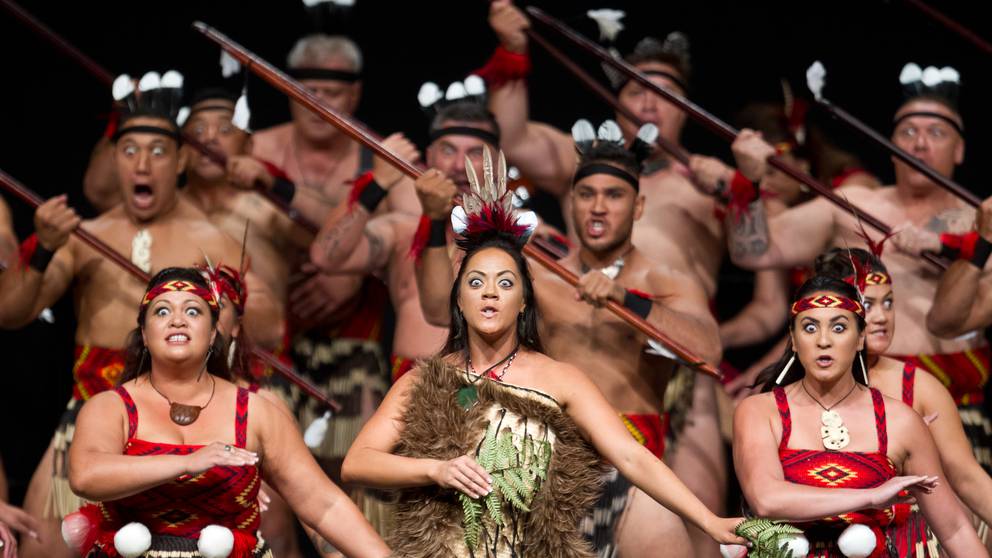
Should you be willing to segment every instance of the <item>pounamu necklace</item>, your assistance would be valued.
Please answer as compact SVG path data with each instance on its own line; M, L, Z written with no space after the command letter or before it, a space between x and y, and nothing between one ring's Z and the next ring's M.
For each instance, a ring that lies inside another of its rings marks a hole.
M170 404L170 419L176 424L182 426L187 426L193 423L198 419L200 412L210 404L214 395L216 384L214 377L210 375L212 386L210 396L207 402L201 406L190 405L174 402L154 385L151 373L149 373L149 382L154 390Z
M505 357L488 368L481 374L476 374L471 363L471 357L467 355L465 370L470 383L458 390L456 397L458 404L467 411L473 407L478 401L478 392L475 384L480 378L485 377L489 378L495 381L501 381L518 353L519 349L519 341L512 351ZM492 371L501 365L504 365L500 373L498 375Z
M850 441L850 437L848 429L843 423L843 419L837 412L832 410L852 394L857 387L856 381L850 391L838 401L829 407L824 406L817 398L812 395L806 387L803 380L801 384L806 394L818 404L824 410L821 414L821 438L823 446L828 450L837 451L841 450L849 445Z

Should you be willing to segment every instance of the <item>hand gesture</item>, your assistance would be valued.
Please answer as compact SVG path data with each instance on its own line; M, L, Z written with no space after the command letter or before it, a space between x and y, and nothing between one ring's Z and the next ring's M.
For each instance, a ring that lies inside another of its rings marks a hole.
M489 22L496 34L502 46L507 50L517 53L524 53L527 48L527 38L525 32L530 26L529 21L521 10L512 4L511 0L493 0L490 5Z
M233 445L220 442L214 442L186 456L186 473L190 475L197 475L216 466L233 466L237 467L255 465L259 459L257 454L242 448L238 448Z
M68 241L69 235L79 226L81 219L72 208L67 205L67 196L63 194L45 201L36 209L34 219L35 228L39 245L48 250L54 252Z
M882 509L900 503L915 503L915 496L904 491L923 492L929 495L938 485L938 476L897 476L887 481L883 484L870 490L872 491L870 504L872 508Z
M731 518L714 517L705 528L707 535L720 544L734 544L738 545L749 546L748 540L736 534L736 527L745 520L741 517Z
M926 229L912 225L908 225L897 233L891 240L898 250L912 256L919 256L925 251L937 253L941 251L941 242L938 234Z
M419 160L420 153L414 144L401 133L397 132L383 139L382 145L404 161L411 162ZM404 177L403 173L391 163L377 155L373 161L372 172L376 182L387 191Z
M415 182L415 187L424 215L433 220L440 219L446 219L449 215L453 206L454 197L458 191L457 186L441 172L435 169L429 169L419 178Z
M697 155L690 155L689 162L690 179L700 192L712 196L723 196L729 186L734 174L734 169L725 164L717 158Z
M619 304L623 303L626 294L626 290L600 270L592 270L580 277L577 287L576 296L576 300L583 300L597 307L601 307L607 304L608 301L613 300Z
M758 182L764 177L767 167L767 159L775 154L775 149L762 138L761 133L748 129L742 129L731 146L738 168L743 175L753 182Z
M227 171L228 175L228 181L235 186L246 190L255 188L257 183L261 183L267 188L272 188L275 182L275 178L268 171L265 165L260 161L250 156L244 155L237 155L228 157Z
M439 462L429 476L435 483L444 488L449 488L457 490L472 498L479 498L492 492L492 480L488 472L484 469L469 455L464 455L453 459Z

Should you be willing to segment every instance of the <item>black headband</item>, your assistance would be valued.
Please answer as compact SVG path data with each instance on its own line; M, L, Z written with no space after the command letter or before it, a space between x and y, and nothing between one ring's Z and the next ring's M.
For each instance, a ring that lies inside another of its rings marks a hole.
M687 93L688 89L687 84L678 76L669 72L661 70L644 70L640 72L647 75L650 75L664 77L672 81ZM619 84L616 88L618 91L624 87L630 80L628 79Z
M208 105L193 108L187 117L187 120L197 113L209 111L225 111L233 113L234 111L234 107L226 105L214 104L206 104Z
M626 171L611 165L599 163L590 163L579 168L576 172L573 178L573 186L583 179L589 176L599 174L606 174L623 180L627 182L639 193L639 180L633 175Z
M355 82L361 79L360 73L346 70L338 70L319 68L305 67L303 68L291 68L287 70L288 75L298 80L328 80L350 82Z
M937 118L951 125L963 138L964 136L964 131L962 126L955 120L943 114L927 111L912 111L904 114L895 119L893 123L893 128L897 127L902 121L908 118L919 116Z
M117 130L111 138L112 143L116 143L123 135L130 133L146 133L163 135L171 138L178 143L182 142L180 134L177 130L151 125L135 125L122 127Z
M451 135L465 135L475 137L484 141L495 147L499 146L500 139L498 135L490 131L479 128L466 126L450 126L436 129L430 132L429 139L431 143L444 136Z

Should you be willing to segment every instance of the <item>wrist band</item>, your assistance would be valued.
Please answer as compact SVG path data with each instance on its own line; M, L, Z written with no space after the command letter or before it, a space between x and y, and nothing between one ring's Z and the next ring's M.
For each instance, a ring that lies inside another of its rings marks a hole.
M650 299L634 293L628 290L624 296L623 305L641 317L646 319L651 310L653 303Z
M484 66L473 73L483 78L489 88L495 90L507 82L526 78L531 69L531 62L528 53L514 53L499 45Z
M375 212L378 206L386 196L388 192L372 179L361 191L358 198L358 203L364 207L370 214Z
M975 244L972 257L967 260L981 270L984 268L992 252L992 244L983 237L979 235Z
M432 219L430 222L430 232L427 244L427 247L447 247L447 219Z
M295 184L291 181L285 178L277 176L271 190L272 193L287 205L291 203L295 196L296 190Z
M29 261L29 266L43 274L54 256L54 252L45 248L39 243L35 248L33 253Z
M942 233L940 236L941 249L938 253L939 256L948 260L957 260L961 255L963 239L963 235L957 235L949 233Z

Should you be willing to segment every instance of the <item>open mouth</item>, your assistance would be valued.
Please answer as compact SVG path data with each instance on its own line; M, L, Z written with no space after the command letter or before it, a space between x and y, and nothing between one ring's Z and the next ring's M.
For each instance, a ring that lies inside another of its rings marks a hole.
M829 368L833 364L834 360L833 358L827 355L821 355L815 361L818 367L823 368Z
M186 334L178 333L179 334L174 334L167 337L167 343L171 345L176 344L185 344L189 342L189 338Z
M484 306L480 312L484 318L490 318L495 317L498 311L495 307L491 306Z
M876 329L878 330L869 331L869 335L873 336L874 337L887 337L888 333L886 329Z
M604 221L597 219L593 219L588 222L586 227L586 231L588 236L592 238L600 238L605 234L606 230L606 225Z
M154 202L154 194L152 188L147 184L135 184L132 197L134 206L140 209L150 209Z

